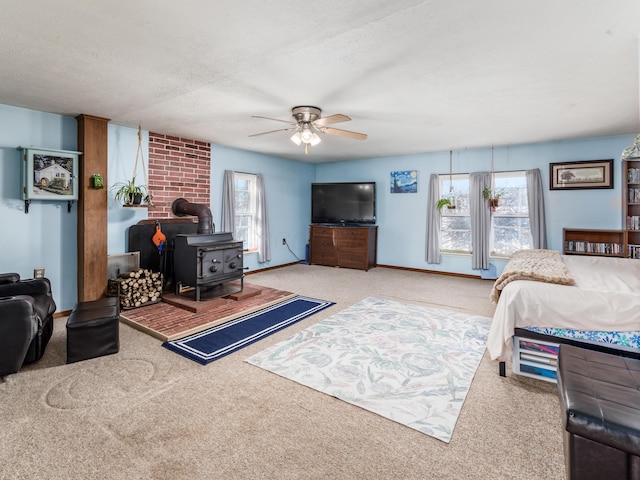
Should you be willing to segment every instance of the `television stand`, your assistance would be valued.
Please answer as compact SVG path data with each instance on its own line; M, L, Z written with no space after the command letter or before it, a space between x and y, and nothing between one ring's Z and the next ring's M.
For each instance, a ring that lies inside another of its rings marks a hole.
M348 226L344 224L337 226L318 225L312 224L310 228L310 247L309 264L359 269L368 271L368 269L376 266L377 258L377 226Z

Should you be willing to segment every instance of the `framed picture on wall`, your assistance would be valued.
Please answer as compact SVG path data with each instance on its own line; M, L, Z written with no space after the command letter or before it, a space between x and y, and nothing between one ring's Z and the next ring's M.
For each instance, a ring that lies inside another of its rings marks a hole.
M613 159L607 160L581 161L572 162L554 163L550 163L550 190L556 190L587 189L613 189Z
M395 171L390 173L390 193L417 193L417 170L412 170L410 171Z
M79 156L82 152L24 147L17 147L21 151L22 195L22 200L62 200L69 201L78 199L78 182Z

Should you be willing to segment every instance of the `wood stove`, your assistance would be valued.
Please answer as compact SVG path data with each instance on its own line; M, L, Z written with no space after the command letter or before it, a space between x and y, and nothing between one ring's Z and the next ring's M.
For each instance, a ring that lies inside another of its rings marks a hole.
M232 233L222 232L221 233L191 234L179 234L175 236L174 261L174 268L176 295L180 295L185 291L195 289L195 300L200 301L202 287L209 289L233 280L240 280L239 286L218 289L218 293L214 292L212 296L216 297L223 296L243 290L244 269L243 264L243 243L239 241L233 241Z

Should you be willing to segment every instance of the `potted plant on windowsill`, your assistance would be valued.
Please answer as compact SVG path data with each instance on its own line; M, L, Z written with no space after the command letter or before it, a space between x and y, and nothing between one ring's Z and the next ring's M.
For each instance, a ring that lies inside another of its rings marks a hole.
M115 200L121 201L124 206L142 205L143 201L148 201L148 196L146 193L146 187L142 185L136 185L134 176L130 181L117 183L112 186L112 190L115 190L114 195Z
M483 190L483 195L492 211L495 211L499 204L499 200L503 193L496 193L490 188L486 186Z

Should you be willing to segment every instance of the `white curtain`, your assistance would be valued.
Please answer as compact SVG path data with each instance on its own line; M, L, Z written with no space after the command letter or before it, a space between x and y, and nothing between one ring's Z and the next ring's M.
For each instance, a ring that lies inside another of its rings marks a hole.
M439 176L436 174L431 174L427 210L427 224L426 259L427 263L439 264L441 257L440 253L441 241L441 214L437 207L437 203L440 197L440 187Z
M235 195L234 172L230 170L225 170L223 180L222 216L221 232L231 232L235 237Z
M531 237L532 235L532 247L535 249L547 249L546 232L546 225L544 204L543 191L541 176L539 169L526 170L527 191L529 214Z
M469 197L471 229L472 269L489 269L489 264L491 223L491 212L483 195L483 191L485 187L491 188L491 174L487 172L480 172L476 173L471 173L469 177Z
M257 198L256 219L256 231L258 239L258 262L261 263L267 262L271 260L270 251L269 226L268 224L267 205L263 174L258 174L257 177L256 194Z

